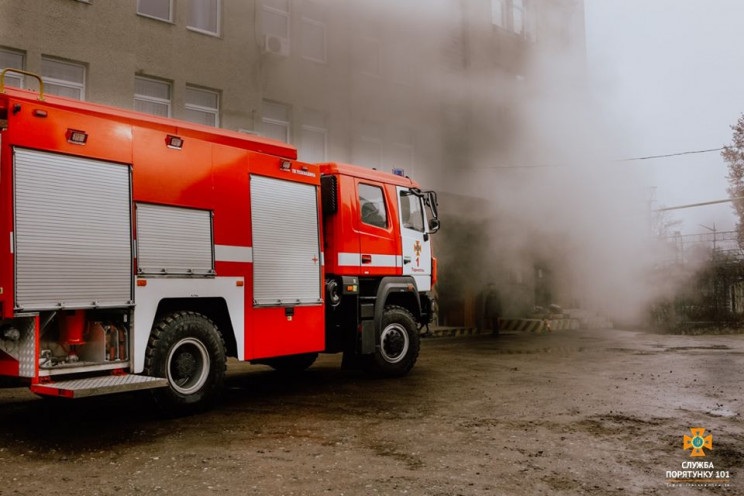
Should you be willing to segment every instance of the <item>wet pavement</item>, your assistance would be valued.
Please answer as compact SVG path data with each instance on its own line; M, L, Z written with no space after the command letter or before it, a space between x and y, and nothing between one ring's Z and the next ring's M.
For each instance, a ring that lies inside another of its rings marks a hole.
M614 330L582 330L537 334L477 335L423 339L419 363L407 378L388 380L372 379L359 372L340 370L340 356L324 356L303 375L280 375L265 367L231 363L224 401L210 413L167 421L156 417L145 394L130 394L68 402L41 400L24 389L0 389L0 494L39 494L168 494L189 495L218 494L315 495L398 494L420 495L545 494L744 494L744 336L673 336ZM682 482L671 488L667 472L681 472L688 461L709 461L718 477L730 472L730 482ZM704 428L712 437L712 450L705 449L706 457L693 457L682 445L691 428Z

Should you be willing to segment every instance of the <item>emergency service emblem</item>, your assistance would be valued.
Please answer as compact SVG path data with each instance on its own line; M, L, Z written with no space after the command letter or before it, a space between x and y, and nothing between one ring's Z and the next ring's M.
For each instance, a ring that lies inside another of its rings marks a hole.
M419 240L416 240L413 247L414 252L416 256L416 266L420 268L420 257L422 252L422 248L421 244Z
M712 435L704 436L705 428L691 428L692 437L684 435L684 450L691 449L690 457L702 457L706 456L704 449L705 448L712 450Z

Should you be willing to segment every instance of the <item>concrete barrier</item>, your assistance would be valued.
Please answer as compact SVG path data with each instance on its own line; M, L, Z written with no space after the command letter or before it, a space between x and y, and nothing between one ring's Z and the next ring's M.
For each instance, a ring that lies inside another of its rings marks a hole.
M546 320L540 319L501 319L501 329L505 331L529 332L542 333L548 332L548 326Z
M545 334L549 332L571 330L580 328L580 323L577 319L565 318L559 319L501 319L501 330L515 332L528 332L540 334ZM469 336L481 334L491 334L491 329L479 329L471 327L462 327L432 326L427 333L422 334L423 337L446 337Z
M550 326L552 331L576 330L580 328L580 322L578 319L566 318L561 318L559 319L549 319Z
M422 337L447 337L478 335L482 332L478 329L469 327L457 327L435 326L431 326L428 332L423 332Z

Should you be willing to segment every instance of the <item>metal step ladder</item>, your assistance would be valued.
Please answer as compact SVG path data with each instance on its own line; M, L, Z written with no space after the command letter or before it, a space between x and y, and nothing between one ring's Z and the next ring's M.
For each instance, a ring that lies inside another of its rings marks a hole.
M164 378L127 374L102 376L35 384L31 385L30 389L34 393L41 395L68 398L78 398L157 388L168 386L168 381Z

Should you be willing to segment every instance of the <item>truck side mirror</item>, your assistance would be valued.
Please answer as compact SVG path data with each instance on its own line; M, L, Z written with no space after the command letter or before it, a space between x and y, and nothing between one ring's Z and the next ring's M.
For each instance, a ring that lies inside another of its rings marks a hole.
M433 218L429 220L429 231L430 233L434 233L438 231L440 229L441 225L441 224L440 220L436 218Z

